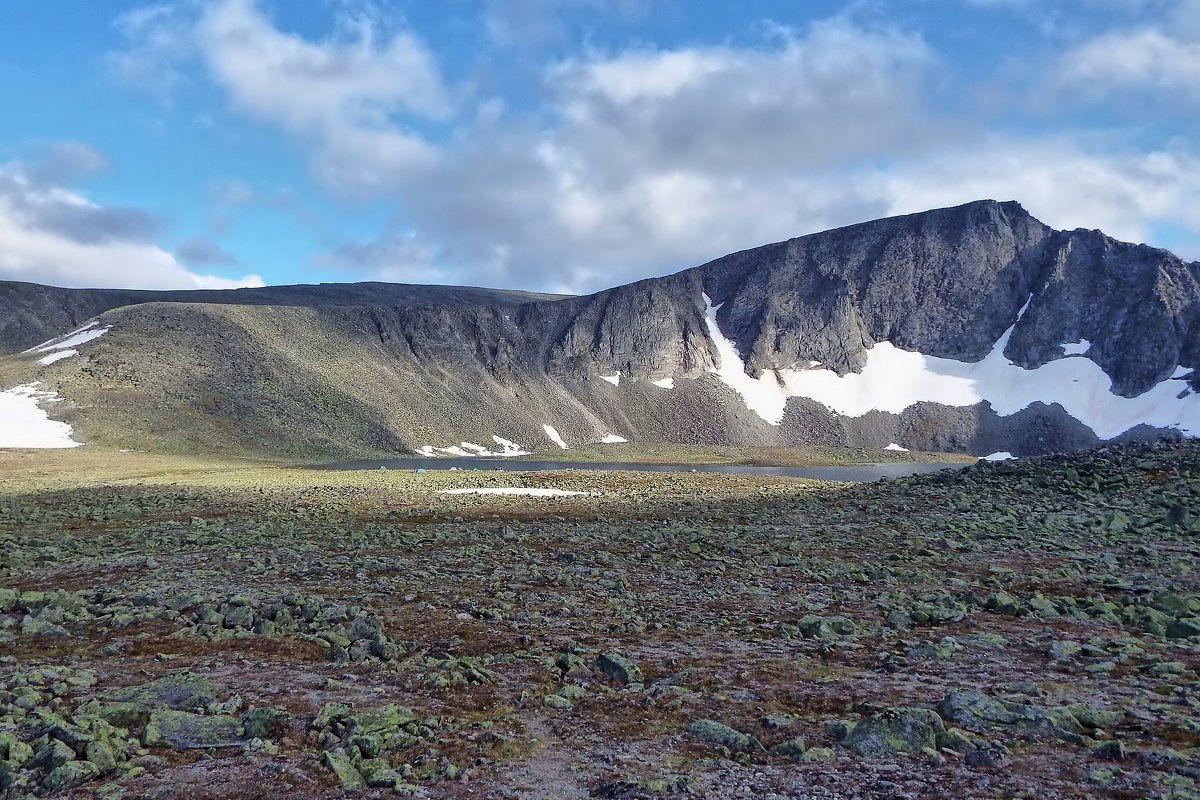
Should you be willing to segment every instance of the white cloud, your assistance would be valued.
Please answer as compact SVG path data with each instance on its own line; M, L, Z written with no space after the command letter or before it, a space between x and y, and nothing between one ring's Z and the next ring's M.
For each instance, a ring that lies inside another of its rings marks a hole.
M453 107L431 53L417 37L403 30L382 37L376 21L368 16L343 16L338 33L315 43L277 29L253 0L220 0L207 7L194 24L194 44L215 81L226 91L234 108L256 119L277 125L313 146L315 173L330 187L346 191L368 191L426 165L436 154L433 147L395 122L398 115L441 120Z
M1062 55L1054 72L1060 86L1095 97L1120 92L1140 92L1147 90L1191 102L1200 100L1200 27L1200 0L1131 0L1117 5L1128 17L1123 23L1116 23L1075 43Z
M443 244L442 258L460 265L488 264L481 278L492 284L533 284L557 290L582 290L690 265L727 251L793 235L814 223L844 221L846 196L836 183L810 194L809 173L872 156L882 149L894 153L916 152L959 136L953 126L932 127L918 91L934 60L921 39L888 30L864 30L837 19L817 25L803 33L781 30L759 47L714 47L598 53L553 65L545 76L551 96L547 123L534 128L524 120L485 118L460 138L432 172L394 187L422 232ZM855 199L856 211L870 210Z
M118 19L117 29L127 40L126 48L109 56L119 75L129 82L165 94L186 80L187 66L197 59L239 114L278 127L308 146L313 175L334 192L353 195L372 194L429 165L437 158L437 149L409 128L416 122L445 120L455 108L455 99L444 85L435 58L419 37L403 29L389 30L383 18L352 2L340 4L333 33L315 42L277 28L257 0L213 0L207 3L177 2L130 11Z
M120 80L151 92L163 100L187 80L182 64L193 51L188 28L188 5L174 3L161 3L133 9L118 16L113 26L129 45L124 50L107 54L108 66Z
M1102 94L1113 90L1146 88L1166 91L1193 102L1200 101L1200 41L1183 41L1155 28L1146 28L1141 30L1111 32L1087 41L1064 55L1062 62L1061 80L1065 85L1081 87L1087 92Z
M650 167L661 171L705 165L742 174L825 164L834 159L865 155L885 148L898 153L920 145L920 139L931 133L920 92L935 58L920 38L888 30L865 30L838 18L815 25L803 34L780 29L775 40L757 48L715 47L638 51L565 62L552 69L551 78L563 124L559 137L570 137L598 163L609 159L618 169Z
M1079 133L989 135L986 123L939 107L930 97L945 78L944 66L920 36L837 17L799 31L776 28L754 46L715 45L583 53L547 67L543 75L544 104L527 114L507 110L502 98L480 98L475 114L453 117L460 91L444 84L433 56L417 35L374 18L343 16L333 35L314 41L278 29L253 0L216 0L192 16L190 38L207 70L238 112L279 128L306 146L317 179L334 190L391 199L397 207L393 224L376 239L347 242L321 259L377 278L584 291L686 267L735 250L888 214L911 212L988 197L1017 200L1054 227L1100 227L1121 238L1147 240L1159 224L1200 232L1196 153L1185 146L1139 149ZM434 140L415 133L417 122L452 122L457 129ZM522 9L555 9L589 0L529 0ZM1170 2L1177 15L1200 0L1145 0L1144 7ZM1080 70L1091 63L1075 50Z
M914 212L984 198L1015 199L1055 228L1098 227L1117 237L1145 242L1163 221L1200 232L1200 156L1183 148L1142 152L1078 132L1040 136L1002 136L955 125L923 103L921 89L936 61L921 40L889 31L864 30L839 20L816 26L803 35L787 32L770 46L642 50L576 59L554 66L547 77L554 96L553 123L536 129L505 118L484 120L447 155L428 179L396 186L423 236L423 261L439 265L438 279L583 292L692 265L735 250L890 214ZM408 241L413 219L406 219L374 247L359 242L360 264L379 276L383 264L405 264L405 279L416 280L407 249L392 260L389 245Z
M260 277L252 275L236 280L192 272L184 268L172 254L148 241L147 215L137 210L106 208L65 187L46 182L34 176L46 174L44 170L28 169L17 163L0 164L0 278L71 287L101 286L106 287L167 289L188 288L227 288L263 284Z

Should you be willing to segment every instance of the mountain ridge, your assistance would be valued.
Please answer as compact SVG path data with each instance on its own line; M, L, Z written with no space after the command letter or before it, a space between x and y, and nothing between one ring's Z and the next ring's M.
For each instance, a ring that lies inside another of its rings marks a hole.
M548 447L546 425L577 445L616 435L633 441L784 446L798 444L1023 453L1082 449L1106 439L1190 432L1200 360L1200 267L1157 248L1119 242L1093 230L1054 231L1013 202L980 202L869 222L740 251L689 269L581 296L545 298L500 291L403 286L390 296L430 302L360 305L310 300L304 305L276 303L260 291L258 305L147 301L106 311L98 319L113 330L72 357L46 367L18 355L0 361L0 379L44 382L77 407L68 414L87 441L119 443L114 431L142 446L344 456L492 441L494 435L530 448Z
M212 303L236 305L327 306L393 306L435 302L441 304L494 304L510 306L531 300L550 300L562 296L543 293L477 287L424 285L377 282L304 284L226 289L197 289L159 290L56 287L26 282L0 281L0 355L15 353L43 342L104 312L125 306L153 302Z

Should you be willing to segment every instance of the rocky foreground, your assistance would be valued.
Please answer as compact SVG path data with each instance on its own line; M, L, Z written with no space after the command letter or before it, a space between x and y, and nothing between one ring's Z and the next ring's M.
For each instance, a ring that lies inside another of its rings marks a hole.
M2 797L412 797L1200 798L1200 578L1200 445L1164 444L1017 463L983 464L934 476L855 487L705 475L529 474L524 484L599 493L555 500L438 495L442 487L511 485L512 475L312 472L245 468L68 474L23 463L0 483L0 787Z

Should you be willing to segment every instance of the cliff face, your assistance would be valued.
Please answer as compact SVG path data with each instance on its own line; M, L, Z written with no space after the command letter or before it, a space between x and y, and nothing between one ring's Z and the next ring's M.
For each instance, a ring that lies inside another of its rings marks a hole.
M702 268L713 303L722 305L718 318L722 328L738 345L752 369L785 368L798 362L817 361L842 373L862 367L866 348L883 341L930 355L973 361L982 358L1013 320L1035 285L1052 231L1028 215L1016 203L982 203L877 221L802 238L721 259Z
M150 424L150 442L189 440L190 446L272 452L349 454L488 441L494 434L536 450L549 446L542 426L551 424L572 444L598 441L608 433L638 440L773 445L809 443L1024 453L1077 449L1117 436L1148 436L1159 428L1200 436L1200 266L1158 249L1115 241L1096 231L1054 232L1013 203L983 202L871 222L743 251L670 276L645 280L583 297L557 298L491 290L366 284L169 293L55 289L0 283L0 342L22 349L101 314L112 332L82 348L82 355L39 369L24 355L0 361L0 377L20 373L56 387L80 407L80 426L97 442Z
M451 306L485 306L508 309L533 300L554 300L558 296L527 292L461 287L428 286L369 282L363 283L278 286L224 290L184 290L164 291L109 289L69 289L28 283L0 281L0 355L19 352L43 342L104 312L126 306L158 302L301 307L391 307L420 304Z
M1017 203L985 202L876 221L740 252L667 278L644 281L566 303L577 315L554 340L549 361L552 368L581 370L593 362L629 370L633 375L696 374L712 366L711 352L705 347L699 291L710 297L721 332L735 343L751 375L816 362L841 374L862 370L869 348L882 341L930 356L971 362L983 359L1008 328L1017 323L1004 352L1015 364L1034 369L1064 355L1063 344L1090 341L1086 355L1107 373L1117 394L1135 397L1171 375L1178 365L1200 365L1200 265L1151 247L1118 242L1096 231L1055 232L1029 215Z

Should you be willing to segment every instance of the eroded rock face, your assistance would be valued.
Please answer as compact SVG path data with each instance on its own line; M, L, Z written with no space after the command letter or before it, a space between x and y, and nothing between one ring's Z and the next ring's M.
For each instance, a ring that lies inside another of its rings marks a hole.
M804 237L728 256L703 266L707 293L721 308L717 318L723 332L735 342L752 370L789 367L801 360L814 360L842 372L857 370L865 363L865 348L883 340L930 355L973 361L982 358L1010 325L1036 285L1052 230L1027 214L1017 203L986 202L881 220Z
M1036 220L1017 203L982 202L874 221L739 252L668 278L643 281L568 303L577 309L565 331L553 341L551 366L603 364L638 375L666 371L691 375L710 366L698 307L696 285L712 300L721 332L735 343L751 374L817 361L841 374L862 369L868 348L881 341L932 356L971 362L982 359L1024 310L1003 354L1017 364L1031 369L1063 356L1062 343L1090 341L1087 355L1107 372L1118 395L1135 396L1170 376L1178 365L1200 365L1200 264L1188 264L1165 250L1115 241L1098 231L1057 232Z

